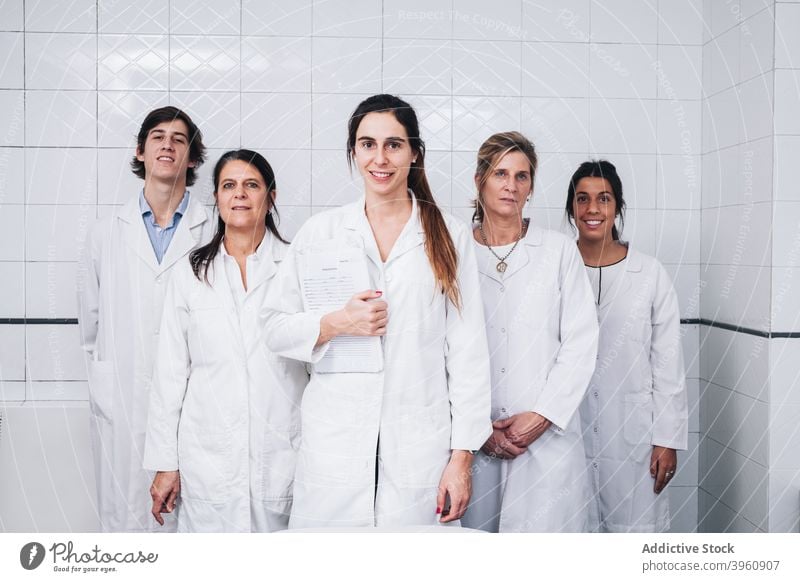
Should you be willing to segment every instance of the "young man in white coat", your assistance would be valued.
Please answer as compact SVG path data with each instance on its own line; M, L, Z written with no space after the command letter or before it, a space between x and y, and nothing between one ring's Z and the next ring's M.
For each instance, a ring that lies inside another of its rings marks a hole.
M204 162L205 151L201 132L185 112L170 106L150 111L138 132L136 152L131 164L133 173L144 180L143 189L109 216L99 219L90 229L80 257L78 272L79 322L82 346L86 353L91 415L90 427L97 492L97 508L103 532L175 531L174 520L169 520L162 529L152 518L149 490L153 475L142 468L147 412L156 349L167 282L174 266L206 239L211 227L208 212L186 189L196 180L196 169Z

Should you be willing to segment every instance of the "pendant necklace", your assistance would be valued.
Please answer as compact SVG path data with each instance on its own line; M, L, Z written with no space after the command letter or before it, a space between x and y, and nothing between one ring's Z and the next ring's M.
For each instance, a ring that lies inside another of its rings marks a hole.
M483 229L482 222L479 225L479 230L483 243L498 260L499 261L496 266L497 271L502 274L505 272L508 266L505 260L506 260L515 249L522 237L524 225L521 228L518 236L511 249L502 257L499 256L489 244Z

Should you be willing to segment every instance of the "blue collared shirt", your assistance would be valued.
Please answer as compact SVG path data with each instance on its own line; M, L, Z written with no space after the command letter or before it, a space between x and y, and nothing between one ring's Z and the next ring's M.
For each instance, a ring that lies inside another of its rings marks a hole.
M182 200L173 215L171 223L167 227L163 228L156 223L154 214L149 204L144 196L144 191L140 191L139 204L144 224L158 262L160 264L166 252L189 202L189 195L188 191L185 192Z

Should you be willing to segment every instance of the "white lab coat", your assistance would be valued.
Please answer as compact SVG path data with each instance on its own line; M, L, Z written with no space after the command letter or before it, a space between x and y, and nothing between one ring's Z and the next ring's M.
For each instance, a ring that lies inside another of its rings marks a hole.
M628 532L655 532L669 529L668 493L665 489L658 496L653 492L654 480L649 473L652 445L686 450L688 437L686 388L681 343L679 304L667 272L656 259L629 248L624 271L613 288L602 294L598 314L600 322L600 346L597 367L581 410L584 438L594 496L591 507L591 527L593 531Z
M303 364L273 355L266 349L258 316L268 289L287 248L268 232L255 257L248 259L248 291L238 311L225 269L223 250L219 251L208 272L210 284L196 278L187 259L181 263L171 281L163 315L154 389L151 394L144 466L155 471L180 470L181 490L177 512L178 532L262 532L286 529L291 505L291 489L299 440L299 402L308 377Z
M91 416L90 430L97 488L98 510L102 530L108 532L175 531L174 519L160 528L150 513L151 503L149 491L153 476L142 468L148 399L152 381L154 358L167 284L174 266L209 236L211 223L206 209L192 196L162 261L158 263L141 215L138 196L133 197L112 215L97 221L91 228L81 253L78 271L79 320L82 346L86 353Z
M319 362L329 344L313 349L319 333L320 315L305 313L301 291L302 264L310 254L322 251L363 249L373 289L381 290L388 305L389 321L383 344L384 371L373 373L320 373L313 371L302 401L302 441L295 482L291 527L436 525L436 490L452 449L479 449L490 433L490 396L488 355L471 233L453 218L445 216L458 256L458 277L463 303L460 313L438 289L424 249L424 235L414 199L411 216L383 264L365 213L363 197L355 203L315 215L301 228L268 296L264 313L268 345L274 352L306 362Z
M492 458L480 453L475 463L472 502L462 522L465 526L503 532L580 532L586 529L586 508L589 498L584 452L577 411L594 369L597 350L598 327L589 284L581 258L573 241L559 233L531 225L502 278L496 269L497 259L479 260L480 277L492 369L492 419L496 420L527 411L537 412L554 424L520 456L509 460Z

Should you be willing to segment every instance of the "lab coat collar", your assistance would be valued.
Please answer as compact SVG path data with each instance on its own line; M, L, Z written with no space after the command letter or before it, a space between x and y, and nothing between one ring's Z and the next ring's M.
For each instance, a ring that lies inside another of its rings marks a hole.
M282 242L278 241L268 230L263 239L257 248L254 254L254 260L248 262L248 270L247 274L248 286L248 292L247 297L249 297L255 289L273 277L278 272L277 264L283 257L283 252L276 253L277 248L285 246ZM221 266L224 262L225 256L229 256L224 246L224 242L220 246L219 253Z
M347 230L360 235L366 254L380 269L383 265L374 235L367 219L365 211L365 196L361 196L357 201L345 207L345 218L342 226ZM424 232L419 215L417 199L413 192L408 190L412 203L412 207L410 217L397 239L386 261L386 266L415 247L424 244Z
M118 219L124 223L124 237L127 243L153 272L159 274L167 270L196 246L199 236L193 236L192 230L204 223L207 219L207 215L201 204L189 194L189 201L186 211L177 227L166 253L159 265L142 218L138 197L129 199L120 209L117 215Z
M625 259L625 276L619 278L617 283L621 287L612 293L605 294L601 293L600 303L598 307L601 313L607 309L612 302L611 300L616 297L624 297L628 296L629 291L632 286L631 276L628 274L641 272L643 266L641 254L631 248L626 244L628 251Z
M537 252L531 247L536 247L541 246L543 238L543 233L541 228L529 223L525 236L520 242L517 247L513 252L516 256L514 261L508 264L508 268L502 277L496 269L497 260L485 261L479 261L479 271L483 274L502 285L506 281L512 276L523 269L530 261L531 253Z

